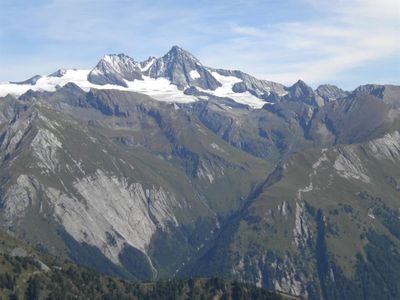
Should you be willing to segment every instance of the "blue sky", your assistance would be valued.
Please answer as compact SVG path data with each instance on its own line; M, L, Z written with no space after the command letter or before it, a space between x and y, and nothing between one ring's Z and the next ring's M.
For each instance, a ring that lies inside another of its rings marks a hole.
M239 69L261 78L291 84L301 78L313 86L323 83L333 83L349 90L363 83L387 83L400 84L400 0L289 0L285 1L267 0L212 0L183 1L157 0L153 1L101 0L0 0L0 81L11 81L22 80L37 74L48 74L60 68L92 68L105 53L125 53L140 61L151 55L159 56L167 52L172 45L179 45L194 54L206 65L223 68Z

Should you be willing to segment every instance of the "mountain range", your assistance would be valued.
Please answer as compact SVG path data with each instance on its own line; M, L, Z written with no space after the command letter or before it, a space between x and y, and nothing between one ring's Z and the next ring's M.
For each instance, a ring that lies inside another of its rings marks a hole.
M161 58L150 57L141 63L124 54L104 56L92 70L63 69L44 77L37 75L25 81L0 83L0 224L3 230L54 256L61 257L103 273L133 280L147 280L217 276L241 281L311 299L398 299L400 295L400 86L367 84L348 92L329 84L313 89L301 80L290 86L256 78L243 72L208 67L182 48L175 46Z

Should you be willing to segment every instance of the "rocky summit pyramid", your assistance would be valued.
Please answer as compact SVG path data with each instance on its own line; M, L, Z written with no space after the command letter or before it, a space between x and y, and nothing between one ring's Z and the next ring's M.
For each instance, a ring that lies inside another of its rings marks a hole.
M142 77L140 65L131 58L123 54L117 55L106 55L101 59L93 70L91 70L87 77L88 81L94 84L103 85L107 84L125 86L123 87L128 87L124 80L132 81L137 80L142 80Z
M400 297L400 236L399 232L400 150L400 86L366 84L350 92L331 85L323 85L314 90L301 80L289 87L235 70L226 70L205 66L189 52L175 45L166 55L139 62L124 54L104 56L92 70L63 69L47 76L36 76L19 83L0 83L0 225L3 230L38 247L43 251L107 274L135 280L167 279L198 276L220 277L247 282L310 299L396 299Z
M202 97L228 97L238 103L259 108L266 103L265 99L272 91L281 96L286 93L285 87L280 84L263 80L259 80L243 72L215 69L204 66L200 61L187 51L177 46L173 46L164 56L158 58L150 57L146 61L139 62L125 54L110 54L103 57L92 70L61 69L47 76L41 76L37 75L25 81L0 84L0 96L13 95L18 97L29 90L38 91L53 91L69 83L73 83L88 92L91 88L100 89L112 89L139 92L151 96L157 100L172 103L186 103L199 101L199 93L207 93Z
M174 46L167 54L160 58L152 61L151 65L147 65L147 70L143 73L153 78L157 78L161 77L169 80L180 89L184 89L193 86L208 90L214 90L222 85L213 76L208 69L201 64L200 61L191 54L178 46Z

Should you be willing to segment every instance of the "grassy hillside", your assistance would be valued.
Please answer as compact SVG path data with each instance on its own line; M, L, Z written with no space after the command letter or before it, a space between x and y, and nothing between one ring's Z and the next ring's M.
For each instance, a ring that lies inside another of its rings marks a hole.
M268 299L272 300L279 299L285 299L285 297L251 285L225 281L217 278L204 278L158 282L135 283L106 276L57 258L38 252L28 245L13 238L1 231L0 236L0 299Z
M361 144L343 145L325 149L304 151L293 156L277 168L247 207L230 220L230 224L225 226L218 237L191 268L187 268L188 273L206 276L213 274L224 274L244 281L258 283L266 287L291 291L291 293L307 295L309 299L398 299L400 292L400 278L399 189L399 171L400 153L398 141L399 134L397 131L380 138Z

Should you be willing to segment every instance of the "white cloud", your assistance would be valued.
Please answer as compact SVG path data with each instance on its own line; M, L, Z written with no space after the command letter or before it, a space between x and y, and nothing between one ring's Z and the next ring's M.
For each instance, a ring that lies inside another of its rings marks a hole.
M216 56L220 59L209 59L210 63L217 64L229 64L239 62L240 66L264 78L290 84L300 78L312 83L332 80L357 67L361 67L375 60L393 56L400 57L400 2L396 0L361 0L333 1L309 0L305 2L321 14L313 16L311 20L292 22L287 22L259 27L242 26L238 24L232 24L231 30L238 36L228 44L211 46L203 52L203 56L207 56L207 52L221 51L226 55Z
M128 0L48 0L30 5L15 5L11 2L0 10L0 50L1 80L22 80L37 73L47 73L61 67L92 67L98 58L107 53L124 52L139 60L151 55L161 55L175 43L191 51L204 63L211 66L243 70L259 77L290 84L300 78L312 84L335 81L350 76L356 68L363 68L390 57L390 62L400 62L400 0L305 0L287 1L265 0L222 0L218 1L204 0L193 2L155 0L150 2L143 0L132 1ZM362 76L347 82L365 83L364 78L394 78L392 70L391 74L383 73L368 77ZM400 77L397 73L397 81L389 80L398 84Z

